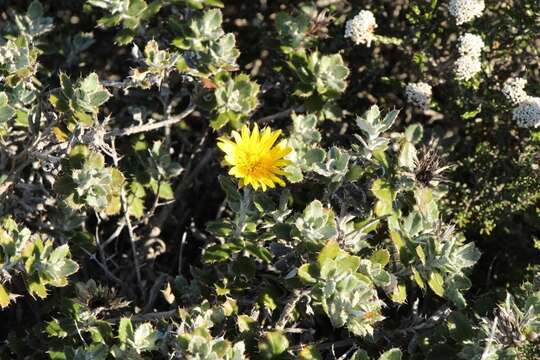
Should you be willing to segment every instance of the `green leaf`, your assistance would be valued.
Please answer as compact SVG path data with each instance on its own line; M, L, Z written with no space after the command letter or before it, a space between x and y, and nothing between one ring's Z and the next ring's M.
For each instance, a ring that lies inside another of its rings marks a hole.
M415 251L423 266L424 265L426 264L426 256L424 251L421 245L418 245L415 249Z
M118 25L121 21L122 18L120 14L117 14L113 16L107 16L103 17L98 20L97 24L104 27L110 27Z
M112 196L107 199L107 205L104 211L107 215L114 215L119 213L121 209L121 200L119 196Z
M408 142L415 144L419 143L422 139L423 135L423 127L419 124L412 124L407 127L405 131L405 136Z
M181 0L181 1L186 3L187 5L192 7L198 10L202 10L204 8L203 1L204 0Z
M268 264L272 262L273 257L274 257L271 251L266 248L262 246L252 245L250 244L246 246L246 250L251 254L255 256L264 262Z
M263 358L268 359L273 359L282 354L288 349L289 343L287 337L283 335L280 331L273 331L269 332L266 332L263 339L259 343L259 349Z
M228 236L234 231L233 226L229 222L223 221L210 221L206 223L206 230L217 236L224 237Z
M33 277L28 281L27 288L29 293L32 297L36 297L33 295L37 295L39 298L44 299L46 298L48 294L45 285L39 277Z
M357 272L361 264L362 260L361 258L357 256L345 255L344 256L340 256L336 260L337 264L337 268L339 271L346 272Z
M129 340L133 339L134 333L133 325L132 324L130 319L125 317L124 317L120 319L120 321L118 329L118 335L120 342L124 344L128 342L128 340Z
M203 255L203 261L206 263L212 264L213 263L226 261L230 256L230 253L227 252L219 248L208 248Z
M54 249L49 258L49 261L54 264L64 260L68 255L69 253L69 248L67 244L58 247Z
M242 250L232 243L228 243L222 244L213 245L205 249L202 258L203 262L209 264L223 262L229 259L233 253L240 252L238 251Z
M48 322L46 327L45 330L46 334L50 336L51 337L63 338L67 337L69 333L68 332L69 329L65 328L63 323L56 319L52 319L54 320Z
M209 6L218 7L223 8L224 7L224 3L220 0L202 0Z
M229 112L224 112L219 114L211 120L210 125L214 130L218 130L224 126L230 121L232 116Z
M376 179L372 185L371 190L378 200L375 206L375 212L377 216L382 216L391 214L393 211L393 207L394 193L391 188L389 184L385 181L381 179Z
M1 284L0 285L0 307L3 309L9 306L11 300L10 297L9 293L5 287Z
M336 258L340 251L340 249L339 245L336 240L332 239L333 240L328 241L319 254L317 258L318 265L322 267L326 261L331 260Z
M292 183L298 183L302 181L303 181L304 177L301 168L295 164L294 164L287 166L285 169L285 177L286 175L288 181Z
M158 339L158 335L153 329L152 325L149 323L146 323L139 325L133 335L133 346L139 353L145 351L151 351L156 349L156 343Z
M196 30L201 32L195 35L201 36L201 40L215 40L222 35L223 30L221 28L223 17L221 11L217 9L212 9L205 12L198 26L201 26Z
M350 360L370 360L368 353L364 350L360 349L354 352L351 357Z
M377 251L370 257L371 262L378 263L384 268L388 263L390 259L390 254L388 250L384 249L381 249Z
M310 20L307 14L301 13L297 16L292 16L285 12L278 12L276 15L275 24L277 32L278 32L280 41L285 45L295 48L300 47L307 36L310 26Z
M421 289L424 290L425 288L425 284L419 272L414 268L412 268L413 278L414 280Z
M430 277L428 283L429 286L438 296L443 297L444 295L444 279L442 275L438 272L435 270L433 270L430 275Z
M471 242L459 248L455 254L461 266L466 268L471 267L480 259L481 255L480 251L478 250L473 242Z
M111 170L111 187L114 189L119 191L122 187L124 183L125 179L124 175L117 169L115 168L110 168Z
M323 358L319 351L317 350L315 346L305 346L300 352L298 355L300 360L322 360Z
M100 153L96 153L92 152L87 157L85 165L86 165L94 169L103 169L105 165L105 161L104 156Z
M405 141L402 145L399 156L398 161L399 159L399 165L408 169L413 169L417 161L417 151L412 142Z
M7 94L4 92L0 92L0 107L4 107L7 106L9 101L8 98Z
M429 219L428 214L429 216L430 209L434 203L433 200L433 190L428 187L423 187L419 189L416 189L414 193L417 204L419 209L425 217Z
M138 219L142 218L144 214L144 200L135 196L131 195L130 194L127 198L128 210L130 215L133 216Z
M118 32L117 32L114 38L114 42L119 45L127 45L133 42L135 34L134 30L128 29L124 29Z
M62 91L62 92L67 98L71 98L75 96L72 82L71 81L67 74L61 72L59 78Z
M311 149L306 152L304 158L304 159L308 166L312 166L314 164L320 164L324 161L326 157L326 153L323 149L315 148L316 149Z
M393 349L387 351L379 357L379 360L401 360L402 356L402 354L401 350L397 348L393 348Z
M174 191L171 186L170 182L162 181L159 185L159 197L164 200L174 200Z
M15 113L14 109L10 106L8 104L9 100L7 94L4 92L0 92L0 123L9 121L15 114Z
M34 18L38 18L44 15L42 4L37 0L34 0L29 6L26 13L29 17Z
M340 93L344 92L347 86L346 80L349 75L349 70L345 65L343 59L340 54L333 54L331 55L323 55L317 62L315 74L317 81L317 90L320 94L324 94L328 92L335 93Z
M85 78L80 82L80 89L86 96L90 104L95 107L99 107L108 100L111 96L107 89L102 86L96 73L91 73Z
M266 289L261 295L260 300L262 304L265 308L271 312L275 310L277 307L277 301L275 291L272 289Z
M60 276L61 277L65 279L67 277L75 273L79 270L79 265L74 261L70 259L66 259L65 261L64 259L64 263L59 274ZM66 281L64 286L67 285L67 281Z
M469 111L466 112L461 115L462 119L467 120L471 119L475 117L479 114L480 114L482 110L482 106L480 104L476 109Z
M10 121L8 120L12 119L15 114L15 112L11 107L7 106L0 106L0 123Z
M405 303L407 299L406 286L402 284L398 284L394 289L391 296L392 301L401 304Z
M311 284L316 283L317 279L316 278L316 274L317 272L315 268L312 264L302 264L298 269L297 275L302 281L308 284Z
M252 332L257 329L256 328L258 324L256 320L247 315L238 315L237 318L237 325L240 332Z

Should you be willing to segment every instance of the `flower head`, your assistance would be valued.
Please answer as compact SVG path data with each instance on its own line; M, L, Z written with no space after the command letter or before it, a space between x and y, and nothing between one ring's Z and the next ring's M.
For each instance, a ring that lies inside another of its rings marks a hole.
M468 22L472 21L475 17L480 17L485 8L484 0L450 0L449 7L449 11L452 16L455 17L457 25L461 25Z
M464 56L457 59L455 63L454 73L455 73L457 79L465 81L469 80L474 77L477 73L481 71L481 62L479 58L475 57L468 56Z
M540 126L540 98L536 97L528 97L527 99L519 103L519 104L513 111L513 119L519 127L526 128L536 127Z
M480 57L483 46L484 48L484 43L481 36L474 34L470 33L466 33L459 37L459 47L458 49L461 56L467 56Z
M467 33L459 37L459 44L458 49L460 56L456 61L454 71L457 79L466 81L470 79L479 72L481 71L481 55L484 44L482 38L478 35Z
M366 44L369 48L374 38L374 32L377 27L376 19L371 11L366 10L362 10L352 19L347 22L345 28L345 37L351 38L355 44Z
M501 91L511 104L518 104L525 100L529 97L525 90L525 87L527 83L527 80L523 78L518 77L516 78L510 78L506 80Z
M218 138L218 146L225 154L224 163L231 167L228 174L240 179L240 186L246 186L250 185L256 190L260 187L264 192L268 188L274 188L276 183L281 186L285 186L285 182L280 176L285 175L283 168L292 162L284 158L293 150L284 139L275 145L276 141L281 134L281 130L273 131L267 127L260 131L256 123L251 131L247 125L243 126L240 132L234 131L232 133L233 140L223 137Z
M417 83L410 83L406 86L405 93L408 102L414 105L418 106L423 109L428 109L432 94L432 87L428 84L424 82L419 82Z

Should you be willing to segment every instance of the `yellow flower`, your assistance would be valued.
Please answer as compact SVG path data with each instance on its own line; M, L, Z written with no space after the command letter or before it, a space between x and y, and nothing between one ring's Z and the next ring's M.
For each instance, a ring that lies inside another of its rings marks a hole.
M285 175L283 168L292 162L283 158L293 150L287 145L285 140L280 141L277 145L273 146L281 133L281 130L273 131L267 127L260 131L256 123L251 132L247 125L242 126L241 133L233 130L232 135L234 141L224 137L218 138L218 146L225 154L224 160L225 164L231 167L228 174L240 179L240 186L246 186L250 185L256 190L260 187L264 192L268 188L274 188L276 183L281 186L285 186L285 183L280 176Z

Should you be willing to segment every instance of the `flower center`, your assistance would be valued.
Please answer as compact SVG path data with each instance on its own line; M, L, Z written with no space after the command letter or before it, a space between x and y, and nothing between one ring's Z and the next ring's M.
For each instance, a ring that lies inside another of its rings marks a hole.
M254 175L260 172L264 167L264 160L261 155L262 154L257 153L253 154L254 153L247 153L246 155L245 153L245 158L241 165L243 169L246 173L250 175Z

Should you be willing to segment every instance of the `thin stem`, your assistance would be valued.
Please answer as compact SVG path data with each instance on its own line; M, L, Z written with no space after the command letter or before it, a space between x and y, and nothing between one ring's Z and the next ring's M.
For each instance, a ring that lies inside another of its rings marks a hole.
M277 113L258 119L258 122L263 123L271 122L272 121L281 118L285 118L289 116L294 112L303 112L304 110L303 106L299 106L301 107L291 108L287 109Z
M296 305L300 299L309 294L309 290L295 290L288 300L276 324L276 329L284 329L288 322L292 313L295 309Z
M150 313L146 313L132 316L130 319L133 322L141 322L150 321L165 320L179 317L178 309L174 309L167 311ZM114 318L109 320L110 322L115 323L119 322L121 318Z
M181 239L179 254L178 267L178 273L180 276L182 272L183 258L183 253L187 237L187 233L185 230L184 232Z
M485 360L489 358L491 350L492 344L497 327L498 323L498 319L496 316L491 327L488 337L486 345L482 354L480 360Z
M342 340L334 342L321 343L317 344L317 343L310 344L308 345L313 346L315 347L319 350L326 350L334 348L339 348L351 346L355 344L357 340L353 339L344 339L346 340ZM302 350L306 345L300 345L292 347L289 350L294 352Z
M142 282L142 278L140 272L140 267L138 258L137 253L136 245L135 243L136 241L134 233L133 228L129 215L129 211L125 194L124 187L121 190L121 199L124 216L126 222L129 235L132 253L133 259L134 259L135 271L138 285L142 295L144 298L144 288Z
M150 291L148 299L149 299L143 310L144 313L151 311L157 299L159 291L165 282L167 278L167 274L161 274L156 281L152 287Z
M140 272L140 268L135 241L136 242L134 233L133 228L129 214L129 210L126 198L125 191L124 187L122 186L120 193L122 207L124 215L125 222L127 226L135 268L135 270L137 281L143 299L145 295ZM115 147L115 141L114 136L111 140L111 144L113 161L115 166L118 167L119 163L117 153Z
M138 126L135 126L123 129L116 128L107 133L107 136L111 137L115 137L127 136L139 133L150 131L161 128L173 125L181 121L191 114L195 109L195 104L191 103L182 113L159 122L151 123Z
M103 245L100 240L99 229L101 223L101 219L97 213L96 212L96 216L97 222L95 232L95 239L97 244L100 257L101 261L103 265L107 270L109 272L110 272L107 265L107 258L104 249Z
M95 254L93 254L83 248L82 247L82 251L86 253L89 257L90 259L95 261L98 265L104 272L107 277L108 278L120 286L124 287L125 283L122 280L115 275L96 258Z

